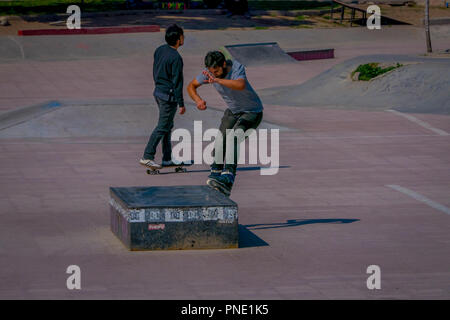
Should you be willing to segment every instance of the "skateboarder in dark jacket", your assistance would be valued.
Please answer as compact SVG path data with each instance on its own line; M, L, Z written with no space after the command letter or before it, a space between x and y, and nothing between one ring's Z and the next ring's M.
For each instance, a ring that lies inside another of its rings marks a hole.
M161 46L157 48L154 54L153 75L155 85L154 96L159 108L159 120L149 139L142 158L140 164L156 169L166 166L174 165L175 160L172 160L171 131L173 127L174 117L179 105L179 114L185 114L185 109L183 95L183 61L177 49L184 44L184 36L183 29L176 25L172 25L167 28L165 38L167 44ZM162 139L163 153L162 166L154 161L157 146Z
M249 129L256 129L262 120L263 114L263 106L260 99L247 80L244 66L235 60L231 61L227 61L222 53L218 51L212 51L207 54L205 58L205 65L207 69L190 82L187 89L190 96L196 103L198 109L202 110L206 108L206 102L197 94L197 88L206 83L212 83L229 108L225 110L219 129L223 137L221 146L216 145L216 147L222 147L224 158L226 154L226 129L232 129L236 130L241 129L245 132ZM236 174L238 149L239 145L237 140L233 138L234 160L224 165L224 161L215 161L211 166L211 173L208 178L207 184L212 187L217 188L227 195L230 194Z

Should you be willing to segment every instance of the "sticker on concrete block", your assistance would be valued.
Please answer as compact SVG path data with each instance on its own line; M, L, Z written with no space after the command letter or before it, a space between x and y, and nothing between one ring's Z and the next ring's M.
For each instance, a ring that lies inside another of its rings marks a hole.
M161 211L163 210L155 209L147 209L145 210L144 211L145 221L148 222L156 222L165 221L165 216L164 212Z
M218 220L218 223L227 224L231 224L236 220L229 219L225 219L223 220Z
M165 224L149 224L148 226L148 230L152 231L153 230L164 230L165 228Z
M129 222L145 222L145 210L141 209L142 210L132 209L124 209L115 199L111 198L110 199L109 204L116 210Z
M142 210L129 210L129 216L128 220L131 222L145 222L145 212Z
M207 207L187 208L183 207L177 208L157 208L135 209L130 209L124 208L116 201L112 198L110 198L109 204L115 209L129 222L135 223L140 222L181 222L204 221L217 221L223 223L233 223L237 218L237 207L225 207L215 206Z
M175 208L171 208L169 209L165 209L165 221L170 222L182 222L184 221L183 216L183 212L181 209Z

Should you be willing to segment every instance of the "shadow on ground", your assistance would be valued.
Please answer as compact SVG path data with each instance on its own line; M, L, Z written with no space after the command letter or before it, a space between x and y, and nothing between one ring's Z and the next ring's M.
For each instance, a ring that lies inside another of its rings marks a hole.
M269 246L269 244L262 239L255 235L251 230L271 229L280 228L293 227L312 224L325 223L335 223L346 224L355 222L360 220L358 219L298 219L294 220L288 220L284 223L261 224L243 225L239 225L239 248Z
M381 25L411 25L410 23L402 21L388 17L382 16L380 22ZM356 26L357 25L365 27L367 24L367 20L365 19L360 18L360 19L353 20L353 22Z

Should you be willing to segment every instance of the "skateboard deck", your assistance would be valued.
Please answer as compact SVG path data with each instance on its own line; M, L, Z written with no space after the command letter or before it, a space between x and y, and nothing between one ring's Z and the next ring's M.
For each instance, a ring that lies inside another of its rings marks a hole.
M147 174L153 175L160 174L166 174L171 172L161 172L162 170L170 168L174 168L174 173L186 173L188 169L184 168L190 166L194 163L192 161L190 162L186 162L181 164L169 166L164 166L161 168L152 168L154 167L143 165L147 168L146 169Z
M230 195L230 191L222 186L221 184L217 182L213 179L208 179L207 181L207 185L212 188L220 192L226 196L229 197Z

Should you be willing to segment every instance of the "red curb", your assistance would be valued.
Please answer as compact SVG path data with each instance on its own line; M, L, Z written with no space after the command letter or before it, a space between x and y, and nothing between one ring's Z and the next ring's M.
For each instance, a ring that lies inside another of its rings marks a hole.
M139 26L117 27L99 27L93 28L71 29L48 29L26 30L18 30L18 36L27 36L50 35L68 35L91 34L100 34L123 33L128 33L151 32L160 32L160 25L147 25L145 26Z
M308 50L292 52L287 52L288 55L299 61L309 60L324 59L329 59L334 58L334 49L319 49L317 50Z

